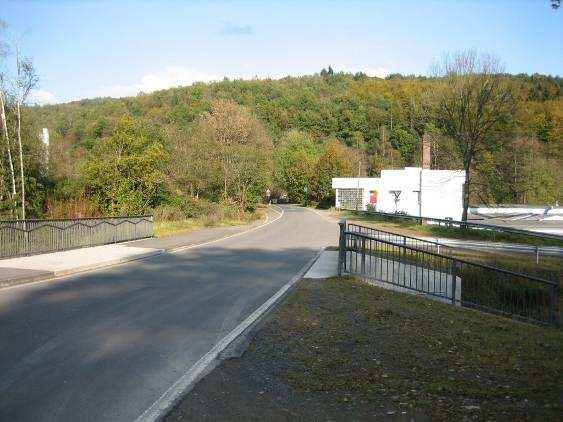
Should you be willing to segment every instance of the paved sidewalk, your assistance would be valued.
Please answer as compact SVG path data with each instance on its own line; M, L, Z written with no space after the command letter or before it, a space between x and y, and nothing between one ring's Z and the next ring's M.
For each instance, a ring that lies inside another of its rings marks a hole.
M116 244L106 245L21 257L0 260L0 288L33 282L65 275L82 272L144 258L183 247L197 245L224 238L264 224L264 218L252 223L238 226L206 228L159 238L152 238ZM269 222L278 215L275 211L269 211Z
M338 275L338 258L339 252L331 250L324 250L316 261L304 276L304 278L319 279L324 279L332 277Z
M0 260L0 287L4 287L31 282L108 266L156 255L162 253L163 249L136 247L132 247L127 244L112 244L107 245L29 256Z

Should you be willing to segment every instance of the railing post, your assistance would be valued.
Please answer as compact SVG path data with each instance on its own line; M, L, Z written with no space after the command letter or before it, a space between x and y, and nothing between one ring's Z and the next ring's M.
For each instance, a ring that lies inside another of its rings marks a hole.
M361 240L361 274L364 275L365 275L365 267L366 249L366 244L365 246L366 241L365 237L362 237Z
M30 242L29 238L29 234L27 226L27 220L23 220L24 234L24 239L26 251L26 255L30 255L31 253Z
M535 248L536 262L536 264L539 264L539 257L540 253L539 248L536 244Z
M346 219L341 219L338 224L339 224L339 246L338 269L338 275L341 276L342 274L342 269L344 264L346 251L345 252L346 244Z
M553 325L557 324L557 314L556 310L557 304L556 305L557 299L556 301L557 296L556 287L555 285L549 285L549 323Z
M451 283L451 290L452 294L451 301L454 306L456 302L456 301L457 273L457 261L456 259L452 259L450 266Z

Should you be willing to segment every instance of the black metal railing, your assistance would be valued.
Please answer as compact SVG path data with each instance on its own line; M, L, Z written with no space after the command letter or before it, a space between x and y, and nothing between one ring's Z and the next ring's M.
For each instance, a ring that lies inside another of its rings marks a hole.
M390 219L414 221L420 224L424 222L429 223L433 223L439 226L452 227L464 227L473 229L486 230L494 232L537 238L554 240L563 243L563 236L555 234L536 232L528 230L518 229L511 227L472 222L468 221L465 222L456 220L414 216L406 214L394 213L389 213L373 211L349 210L348 211Z
M557 288L559 283L537 277L492 266L473 262L441 254L431 250L422 243L416 246L405 244L400 234L398 239L384 239L370 234L368 228L363 232L357 230L359 226L353 224L352 231L348 228L344 219L340 224L339 259L339 274L346 273L356 275L374 284L378 284L395 290L415 292L432 299L537 323L556 324L559 320Z
M445 255L454 255L453 248L445 244L430 240L423 239L379 229L378 228L362 226L357 224L349 223L347 225L347 230L356 232L391 242L414 247L418 249L434 252Z
M22 220L0 221L0 258L22 256L77 248L115 243L144 238L153 237L153 216L126 216L119 217L37 220Z

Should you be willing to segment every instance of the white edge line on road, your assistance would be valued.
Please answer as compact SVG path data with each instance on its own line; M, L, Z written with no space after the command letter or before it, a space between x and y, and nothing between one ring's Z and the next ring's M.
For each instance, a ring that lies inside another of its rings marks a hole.
M268 214L265 222L260 225L238 233L209 241L168 250L162 249L153 249L150 255L137 257L133 256L129 259L125 260L122 262L107 262L95 268L78 270L67 274L57 275L56 273L46 278L28 282L0 287L0 292L7 290L33 286L48 282L59 281L86 273L91 273L106 270L111 267L115 267L129 263L133 261L142 260L166 253L174 253L189 249L195 248L213 243L227 239L256 230L278 221L284 214L283 208L279 207L281 211L276 210L272 204L272 210L279 214L278 217L270 221Z
M272 204L272 210L279 214L275 219L269 221L269 216L267 216L266 222L258 226L250 228L250 229L220 238L197 244L189 245L171 249L166 252L170 253L176 253L187 250L207 245L228 239L238 236L260 229L273 223L279 220L284 214L284 209L280 207L281 212L275 209Z
M305 206L302 207L314 213L326 221L333 223L338 221L338 218L325 215L315 209Z
M318 258L322 252L324 247L312 258L305 264L293 278L221 340L210 350L204 355L170 387L147 409L134 421L137 422L152 422L161 421L183 396L189 392L209 368L213 368L213 365L221 352L254 323L283 297L291 287L299 281Z

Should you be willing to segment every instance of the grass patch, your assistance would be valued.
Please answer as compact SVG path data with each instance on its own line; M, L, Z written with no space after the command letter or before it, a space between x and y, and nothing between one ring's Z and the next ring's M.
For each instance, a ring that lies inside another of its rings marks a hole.
M259 339L263 344L251 346L250 355L256 346L270 361L283 360L287 369L279 375L300 394L324 394L348 406L369 407L395 412L421 413L437 420L555 420L561 416L563 391L560 375L563 370L563 331L534 326L500 318L370 286L350 278L336 278L320 282L304 281L274 315Z
M464 229L453 227L440 226L433 224L420 225L416 221L395 219L391 217L378 216L352 212L354 211L335 211L338 215L360 223L373 222L378 222L377 227L383 229L406 235L415 236L428 236L470 240L475 240L527 244L541 246L558 246L563 247L563 242L555 239L551 239L522 235L468 228Z
M259 208L256 212L250 213L242 214L236 218L223 218L219 219L206 217L206 216L195 218L167 221L155 221L154 226L154 233L155 237L163 237L208 227L220 227L240 225L249 223L265 217L266 212L266 208Z

